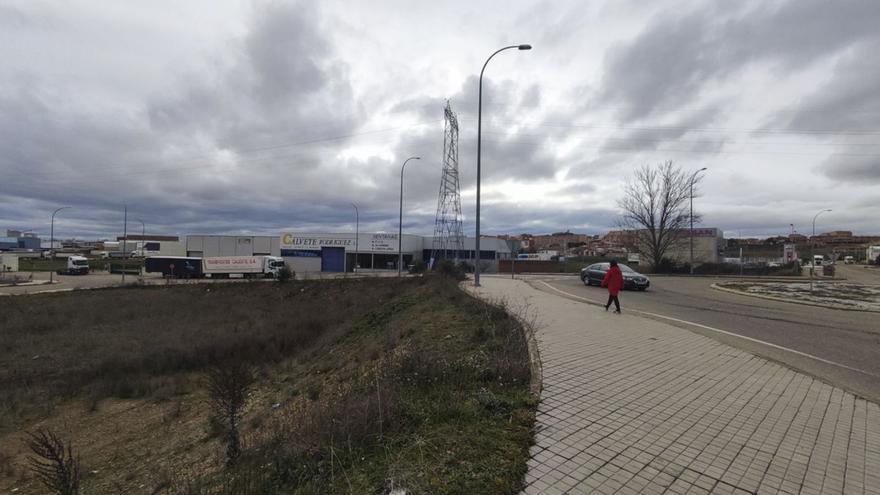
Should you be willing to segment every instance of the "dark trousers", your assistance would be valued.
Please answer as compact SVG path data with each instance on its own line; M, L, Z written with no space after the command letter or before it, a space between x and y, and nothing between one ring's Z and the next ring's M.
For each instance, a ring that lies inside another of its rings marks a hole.
M619 312L620 310L620 304L617 295L613 295L609 294L608 302L605 304L606 310L612 303L613 302L614 303L617 311Z

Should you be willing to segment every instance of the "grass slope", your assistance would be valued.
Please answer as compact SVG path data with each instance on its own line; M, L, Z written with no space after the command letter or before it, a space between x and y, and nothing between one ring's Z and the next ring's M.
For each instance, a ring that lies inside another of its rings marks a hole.
M529 368L525 341L518 323L501 309L480 302L461 292L451 280L429 277L423 279L323 281L276 284L252 283L118 289L14 298L0 300L0 446L0 492L16 487L32 493L36 486L24 465L23 431L50 426L72 441L87 474L82 484L89 493L118 493L134 489L155 493L385 493L400 486L412 493L516 493L526 469L535 404L528 394ZM244 457L234 469L223 465L220 427L205 404L204 368L240 360L250 362L259 370L258 386L248 403L243 434Z

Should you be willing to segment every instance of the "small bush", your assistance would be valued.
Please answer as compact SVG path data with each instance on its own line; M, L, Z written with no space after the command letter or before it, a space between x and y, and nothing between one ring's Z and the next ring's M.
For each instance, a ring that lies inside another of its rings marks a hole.
M452 278L459 281L462 281L466 279L465 271L461 267L461 263L457 266L453 260L447 259L441 259L437 265L437 272L445 277Z
M241 447L239 431L239 424L251 389L256 381L253 371L249 365L243 362L236 362L210 368L207 375L207 386L209 393L209 403L215 417L222 418L227 437L227 446L226 453L228 466L235 464L241 453Z
M426 269L426 265L424 261L420 260L416 260L409 268L409 273L414 274L423 273Z
M290 281L294 277L294 273L286 263L278 272L277 281L280 283L284 283Z

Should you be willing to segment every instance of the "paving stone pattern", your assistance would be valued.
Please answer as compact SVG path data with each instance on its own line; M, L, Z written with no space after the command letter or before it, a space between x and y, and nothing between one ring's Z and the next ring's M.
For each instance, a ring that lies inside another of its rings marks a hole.
M640 317L607 313L601 308L539 291L520 281L485 277L480 294L521 308L526 303L540 323L536 336L543 366L543 390L537 418L536 445L532 448L525 494L597 493L602 494L751 494L880 494L880 409L878 405L778 364L676 327Z

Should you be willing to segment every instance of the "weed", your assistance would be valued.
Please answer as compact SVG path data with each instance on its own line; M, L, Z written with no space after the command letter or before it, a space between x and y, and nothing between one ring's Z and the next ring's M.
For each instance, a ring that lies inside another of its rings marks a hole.
M226 436L226 447L227 467L235 464L241 452L239 425L242 414L255 380L254 373L248 363L236 362L210 368L207 373L207 388L209 392L209 403L214 417L222 418Z
M50 430L39 430L35 433L28 432L28 447L33 455L28 458L31 470L44 485L53 493L59 495L79 495L80 473L79 460L75 457L72 446L63 440Z

